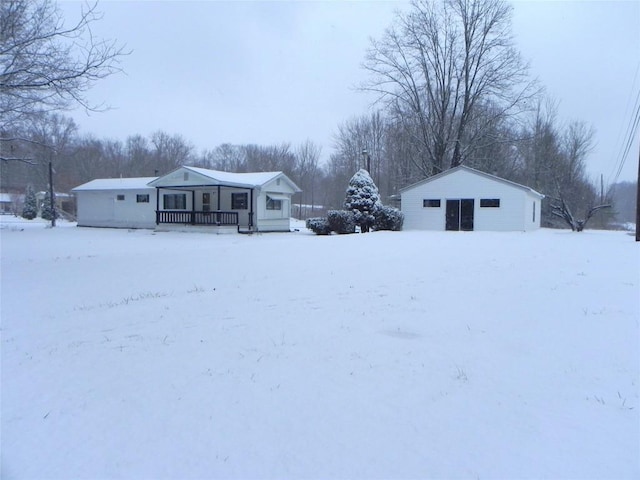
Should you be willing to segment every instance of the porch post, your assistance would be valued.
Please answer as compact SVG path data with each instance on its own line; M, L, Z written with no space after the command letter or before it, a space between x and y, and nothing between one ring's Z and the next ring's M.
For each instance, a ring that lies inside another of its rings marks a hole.
M160 188L158 187L156 187L156 225L159 225L160 212L159 205L160 193Z
M191 224L194 225L195 225L195 190L193 190L191 191L192 195L192 201L191 220Z
M249 222L249 227L252 228L253 226L253 217L254 213L253 208L254 190L252 187L250 190L250 203Z

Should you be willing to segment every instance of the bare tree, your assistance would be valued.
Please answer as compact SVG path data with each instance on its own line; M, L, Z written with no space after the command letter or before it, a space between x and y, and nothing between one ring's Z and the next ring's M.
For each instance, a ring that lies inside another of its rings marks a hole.
M607 198L599 198L593 184L587 180L585 165L585 159L592 150L595 131L583 122L571 122L560 139L562 147L562 161L557 164L553 172L553 176L556 187L550 203L552 214L564 220L571 229L579 232L586 228L588 222L597 212L612 207ZM583 214L581 219L577 215L581 210Z
M52 161L58 178L57 183L59 189L66 190L74 186L67 177L66 173L72 171L72 166L68 163L72 155L73 145L77 135L78 128L73 119L57 113L50 113L32 117L26 131L28 140L29 149L34 160L37 164L36 168L32 169L32 177L37 177L31 181L41 188L49 183L49 173L48 164Z
M206 151L203 156L202 163L206 168L211 168L216 170L232 172L238 172L243 171L245 160L245 154L241 146L226 143L218 146L215 149Z
M514 48L511 33L511 6L503 0L445 0L441 2L414 0L410 12L398 15L396 24L387 31L381 40L373 41L366 58L364 68L371 73L371 79L361 87L377 93L394 117L404 125L418 153L413 163L423 176L428 176L466 162L473 157L478 145L475 139L484 132L483 123L490 125L495 117L516 115L527 107L527 101L537 93L534 83L528 79L528 68ZM479 107L490 104L492 109Z
M46 112L63 110L78 105L90 110L99 110L100 106L91 104L85 95L95 82L120 70L119 59L127 53L113 41L96 39L92 34L91 25L102 18L96 9L97 3L84 8L78 21L69 26L65 25L60 10L52 0L1 0L0 5L0 143L9 141L8 131L14 131L27 120ZM2 153L1 160L21 160Z
M362 168L366 168L375 182L383 186L381 193L385 196L389 190L387 181L389 164L385 150L387 137L387 120L379 110L368 115L363 115L349 119L338 126L338 131L334 136L334 147L336 152L331 158L333 172L338 175L335 180L338 185L345 185L355 172Z
M245 163L242 168L249 172L276 171L282 171L291 177L295 169L296 161L295 155L292 151L289 143L283 143L279 145L262 146L250 144L243 147L245 155Z
M298 185L303 190L298 194L299 214L299 218L306 218L308 210L312 216L316 205L316 191L318 188L318 181L322 173L319 167L319 161L322 149L311 140L307 140L298 146L296 150L296 167L294 173L294 178Z
M149 168L150 174L154 174L156 171L160 174L164 174L182 165L191 163L194 147L179 134L170 135L162 131L158 131L151 135L151 142L153 149L151 153L151 165L154 169Z

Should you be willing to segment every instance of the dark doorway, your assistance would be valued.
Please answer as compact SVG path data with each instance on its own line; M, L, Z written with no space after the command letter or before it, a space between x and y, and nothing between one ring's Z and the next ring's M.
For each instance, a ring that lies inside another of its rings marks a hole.
M446 231L459 231L460 206L460 200L446 200Z
M461 199L457 200L446 200L446 230L451 231L473 231L474 225L474 199Z

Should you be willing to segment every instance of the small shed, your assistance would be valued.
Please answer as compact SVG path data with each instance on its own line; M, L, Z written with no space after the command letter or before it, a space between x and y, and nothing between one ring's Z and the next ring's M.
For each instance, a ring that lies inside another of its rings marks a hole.
M158 177L140 177L133 178L97 179L76 187L71 191L76 195L77 207L77 225L87 227L140 228L155 228L155 188L148 186L149 183Z
M528 231L538 229L540 224L541 201L545 196L528 187L466 166L458 166L409 186L401 190L401 209L405 216L404 229L466 231Z

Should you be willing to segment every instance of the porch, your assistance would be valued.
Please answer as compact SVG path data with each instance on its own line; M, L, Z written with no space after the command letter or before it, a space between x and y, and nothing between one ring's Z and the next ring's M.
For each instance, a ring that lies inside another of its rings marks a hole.
M229 233L233 232L244 233L253 233L255 230L253 226L253 212L248 212L248 226L241 227L238 212L220 211L170 211L160 210L156 212L156 230L161 231L167 231L174 230L183 231L187 229L191 231L197 230L203 228L207 231L218 233Z
M239 225L239 219L238 212L220 211L192 211L156 210L156 224L174 224L195 225L218 226L235 226Z
M193 229L197 227L209 228L215 231L233 229L239 232L244 231L250 232L254 230L254 189L241 187L221 185L194 185L186 186L172 185L167 187L156 187L156 226L164 228L183 227Z

